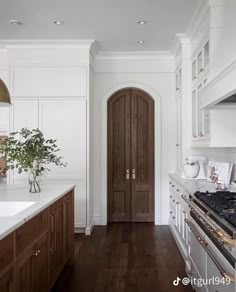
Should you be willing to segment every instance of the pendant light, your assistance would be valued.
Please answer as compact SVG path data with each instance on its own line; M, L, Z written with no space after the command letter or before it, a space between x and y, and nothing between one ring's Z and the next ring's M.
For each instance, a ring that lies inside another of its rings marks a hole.
M10 95L7 87L4 82L0 79L0 107L4 107L12 105L11 104Z

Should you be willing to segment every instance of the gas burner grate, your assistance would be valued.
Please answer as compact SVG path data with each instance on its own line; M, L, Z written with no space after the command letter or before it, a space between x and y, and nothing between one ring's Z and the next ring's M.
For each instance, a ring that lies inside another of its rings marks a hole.
M195 195L200 201L204 202L204 203L218 214L224 218L234 226L236 227L236 193L234 193L223 191L213 193L211 192L205 192L207 193L201 192L196 192Z

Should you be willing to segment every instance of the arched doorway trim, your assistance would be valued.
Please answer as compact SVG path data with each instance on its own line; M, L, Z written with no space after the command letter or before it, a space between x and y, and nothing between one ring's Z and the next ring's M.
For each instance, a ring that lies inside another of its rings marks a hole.
M117 85L106 92L107 93L103 96L101 108L101 193L101 225L107 225L107 101L116 91L127 88L136 88L144 91L152 97L154 101L155 107L155 225L160 224L161 220L161 175L162 159L161 155L162 151L161 146L161 99L160 95L152 88L144 84L140 83L122 83Z

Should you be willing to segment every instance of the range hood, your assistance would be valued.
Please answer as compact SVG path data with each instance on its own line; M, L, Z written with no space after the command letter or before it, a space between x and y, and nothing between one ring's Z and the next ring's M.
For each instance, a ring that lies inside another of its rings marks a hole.
M215 108L213 107L217 105L228 104L226 105L232 104L236 105L236 60L234 60L234 61L216 76L209 81L208 83L199 93L200 108L202 109L207 108Z

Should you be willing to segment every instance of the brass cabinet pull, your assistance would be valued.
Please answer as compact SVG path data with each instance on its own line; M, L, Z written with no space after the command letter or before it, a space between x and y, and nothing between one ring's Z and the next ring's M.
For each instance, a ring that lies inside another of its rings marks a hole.
M135 180L136 178L136 170L134 169L132 169L132 179Z
M32 256L38 256L38 252L36 251L34 252L33 252Z
M130 178L130 170L128 169L126 169L126 179L129 180Z

